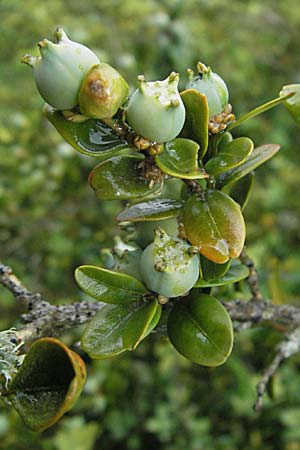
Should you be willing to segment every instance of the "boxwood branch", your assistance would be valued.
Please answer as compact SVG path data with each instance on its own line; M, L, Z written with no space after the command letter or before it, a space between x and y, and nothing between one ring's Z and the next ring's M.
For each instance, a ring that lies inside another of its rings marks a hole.
M248 301L237 299L230 301L222 301L233 322L236 331L258 326L271 327L284 333L284 337L277 349L273 361L265 370L260 381L257 386L257 398L254 408L257 411L261 409L263 397L266 391L269 380L275 373L281 362L300 350L300 307L288 304L274 304L269 300L263 298L259 289L256 270L250 258L244 253L241 258L244 264L250 266L250 289L253 297ZM69 329L88 322L104 305L100 302L84 301L61 305L53 305L37 293L30 292L14 274L11 268L0 263L0 283L14 295L17 300L21 302L28 311L21 316L24 326L15 333L23 342L28 343L42 337L59 336ZM251 267L252 269L252 282L251 279Z

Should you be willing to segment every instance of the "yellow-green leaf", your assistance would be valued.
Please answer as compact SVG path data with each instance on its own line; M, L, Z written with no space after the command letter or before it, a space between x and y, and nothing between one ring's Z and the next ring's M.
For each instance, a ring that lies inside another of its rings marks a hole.
M187 238L191 243L199 248L199 252L208 259L216 263L222 264L227 262L230 257L234 258L239 256L243 247L245 239L245 225L240 206L232 199L227 195L220 191L216 190L207 190L199 195L193 194L188 200L182 210L181 218Z

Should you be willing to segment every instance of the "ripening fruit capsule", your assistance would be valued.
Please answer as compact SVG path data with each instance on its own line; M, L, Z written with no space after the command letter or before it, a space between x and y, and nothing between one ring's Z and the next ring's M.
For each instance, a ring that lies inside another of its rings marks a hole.
M127 98L129 92L129 88L127 83L117 70L105 63L101 63L93 67L92 67L85 77L81 86L79 94L79 99L80 111L84 116L100 119L112 118Z
M195 284L199 276L199 255L190 252L191 246L183 240L175 238L169 237L165 231L158 227L154 241L147 246L142 255L141 260L141 275L146 286L151 290L163 296L170 298L180 296L188 292Z
M146 82L143 76L138 77L140 84L139 88L134 92L129 101L127 111L127 122L137 134L152 141L161 143L169 141L175 138L180 132L184 124L185 118L185 108L178 91L179 74L172 72L169 77L162 81Z
M69 39L61 27L54 33L57 43L44 39L38 44L41 56L35 57L26 54L21 61L29 65L33 68L33 73L37 88L45 101L51 106L60 110L66 110L74 108L78 103L78 95L83 79L92 66L99 64L99 60L95 53L86 47Z
M209 117L212 117L222 112L226 105L228 104L229 96L228 90L226 85L222 78L211 70L211 68L206 66L202 63L198 62L197 67L198 75L194 77L194 73L190 68L188 71L189 77L189 81L186 86L186 89L194 89L201 93L205 95L207 99L209 111Z

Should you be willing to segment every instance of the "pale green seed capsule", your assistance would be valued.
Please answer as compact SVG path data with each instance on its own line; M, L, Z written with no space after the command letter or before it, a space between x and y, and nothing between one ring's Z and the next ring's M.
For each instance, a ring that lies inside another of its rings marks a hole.
M55 34L57 44L45 39L38 43L41 56L35 57L26 54L21 61L29 65L33 68L33 73L36 85L41 95L46 102L53 107L60 110L65 110L74 108L78 103L78 95L82 81L90 68L100 62L95 53L85 46L69 40L63 29L58 29Z
M105 63L101 63L93 67L92 67L85 77L82 83L79 94L79 102L81 113L86 116L99 119L112 118L127 98L129 92L129 88L127 83L117 70Z
M172 72L167 79L162 81L146 82L143 76L138 77L140 84L139 88L134 92L129 101L127 111L127 121L134 131L141 136L155 142L166 142L175 138L180 132L184 124L185 118L185 109L178 90L179 74Z
M187 242L180 239L170 237L161 229L157 229L154 241L146 247L141 258L141 275L146 286L151 290L159 294L169 298L181 296L187 293L195 284L199 276L200 267L198 254L193 254L190 250L191 246Z
M207 99L209 110L209 117L212 117L222 112L225 107L228 103L229 95L227 87L223 79L217 74L213 72L210 67L206 67L204 64L199 62L197 66L198 75L194 77L194 72L189 69L188 71L189 77L189 81L186 86L186 89L194 89L201 93L205 95Z

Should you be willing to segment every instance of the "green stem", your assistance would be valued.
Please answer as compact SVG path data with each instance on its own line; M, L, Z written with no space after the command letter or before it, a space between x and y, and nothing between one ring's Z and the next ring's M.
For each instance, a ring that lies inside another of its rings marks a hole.
M283 96L278 97L262 105L261 105L245 114L238 119L227 127L226 131L229 131L244 122L270 109L278 105L295 94L295 92L291 92Z

